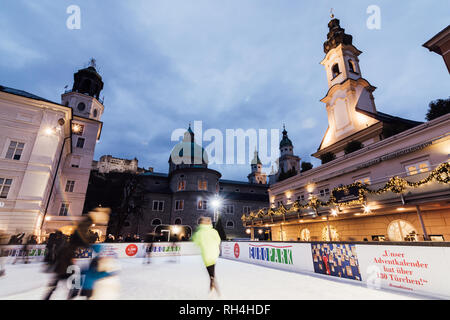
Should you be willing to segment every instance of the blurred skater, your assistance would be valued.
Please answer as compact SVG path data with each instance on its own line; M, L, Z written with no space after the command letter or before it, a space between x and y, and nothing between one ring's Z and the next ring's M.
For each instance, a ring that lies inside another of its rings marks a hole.
M103 256L102 254L100 245L93 245L93 249L95 256L90 263L88 268L82 271L82 275L84 275L84 279L80 295L85 297L90 300L114 300L119 298L120 285L118 276L119 267L114 257L108 256Z
M68 279L71 275L68 271L68 267L75 264L74 259L76 250L80 248L89 248L91 239L89 229L92 224L107 225L109 218L110 209L104 208L98 208L91 212L81 221L72 235L69 241L64 243L56 253L55 261L53 266L54 278L49 285L49 290L47 294L44 298L45 300L49 300L56 289L59 281ZM67 298L72 298L72 291Z
M0 277L5 275L6 273L5 265L6 263L7 255L7 251L4 249L3 248L2 244L7 240L7 236L1 229L0 231Z
M146 264L150 264L151 262L151 258L153 249L153 245L155 240L155 233L148 233L145 238L146 247L144 260L143 263Z
M199 226L195 233L193 234L192 239L195 244L200 247L201 253L202 258L205 265L210 278L210 293L214 290L220 295L215 279L215 265L218 258L220 254L220 247L221 239L217 231L213 227L211 223L211 218L207 217L202 217L199 222L200 222Z

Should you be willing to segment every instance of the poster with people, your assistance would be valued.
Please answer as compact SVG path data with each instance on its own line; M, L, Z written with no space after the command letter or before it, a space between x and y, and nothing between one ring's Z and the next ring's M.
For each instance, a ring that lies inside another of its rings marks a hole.
M318 243L312 243L311 246L314 269L315 273L323 274L338 277L362 281L356 249L355 245L351 244Z

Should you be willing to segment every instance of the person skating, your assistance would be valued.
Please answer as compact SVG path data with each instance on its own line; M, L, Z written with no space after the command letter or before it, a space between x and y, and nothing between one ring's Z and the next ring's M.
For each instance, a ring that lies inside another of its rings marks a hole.
M109 256L103 256L101 252L101 245L94 245L92 246L95 256L90 263L88 268L82 271L82 275L84 275L84 279L80 294L90 300L93 299L109 300L114 299L118 299L119 295L119 281L117 275L119 269L115 260L115 259Z
M71 236L69 241L63 244L61 248L57 252L55 262L53 266L53 271L55 275L49 286L49 290L44 299L49 300L56 289L59 281L68 279L71 275L68 271L68 267L75 264L73 260L77 249L82 248L88 248L90 245L89 228L94 224L101 224L106 225L109 220L109 214L110 210L106 208L97 208L96 210L91 212L80 222L75 231ZM71 298L72 293L70 293L69 298Z
M195 232L192 237L193 242L200 248L202 258L207 270L208 274L210 278L210 291L211 293L214 289L219 295L219 291L215 279L215 268L216 262L220 254L220 247L221 239L218 232L213 227L211 223L211 218L207 217L201 217L199 223L200 221L198 228Z

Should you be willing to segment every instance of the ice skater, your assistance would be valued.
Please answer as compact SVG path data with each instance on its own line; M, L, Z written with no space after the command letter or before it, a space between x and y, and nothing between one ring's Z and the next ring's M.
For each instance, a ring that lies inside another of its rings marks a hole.
M53 267L53 271L55 274L53 279L49 285L49 290L44 299L49 300L56 289L59 282L66 280L72 275L68 271L69 266L74 265L75 252L80 248L88 248L90 245L89 229L93 224L108 225L110 209L104 208L98 208L91 212L80 222L75 231L70 238L70 240L61 247L56 254L56 259ZM68 298L72 298L73 292L70 292Z
M149 264L151 263L151 259L153 248L153 244L155 240L155 233L148 233L145 239L146 245L145 249L146 247L145 255L143 263L145 264Z
M196 245L200 247L201 253L202 258L210 278L210 294L214 291L220 295L215 279L215 268L216 262L220 254L220 247L221 239L218 232L213 227L211 222L211 218L207 217L201 217L199 223L200 221L198 228L192 236L192 240Z
M114 300L119 298L120 285L118 275L119 268L114 258L110 256L105 256L101 254L101 245L92 245L95 256L90 263L88 268L82 271L82 275L84 275L84 279L80 294L80 296L84 296L89 300Z

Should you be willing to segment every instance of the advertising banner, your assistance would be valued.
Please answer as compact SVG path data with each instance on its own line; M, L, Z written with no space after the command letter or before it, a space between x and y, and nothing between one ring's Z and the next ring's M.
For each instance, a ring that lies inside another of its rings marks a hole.
M222 257L226 258L239 260L245 262L263 265L279 269L295 271L307 271L312 272L313 266L311 259L311 251L310 244L277 243L265 242L222 242Z
M367 285L377 288L386 288L406 292L422 294L431 294L450 298L450 278L448 275L450 260L450 247L390 246L382 246L356 245L359 259L362 276Z
M320 274L334 279L338 278L344 281L353 281L374 289L387 289L450 299L450 278L448 274L448 267L450 263L450 247L404 245L375 244L371 245L344 243L328 243L324 242L310 243L255 242L242 241L244 242L222 242L222 257L248 263L297 272Z
M45 256L46 250L46 245L30 245L26 246L22 245L2 245L0 248L0 256L5 258L7 263L21 262L26 259L29 262L39 262L43 261Z

